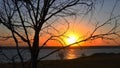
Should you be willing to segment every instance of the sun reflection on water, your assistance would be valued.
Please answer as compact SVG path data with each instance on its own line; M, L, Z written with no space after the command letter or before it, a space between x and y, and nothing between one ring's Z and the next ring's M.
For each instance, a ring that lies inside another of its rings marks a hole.
M77 55L75 50L73 49L69 49L66 51L65 58L68 59L73 59L77 58Z

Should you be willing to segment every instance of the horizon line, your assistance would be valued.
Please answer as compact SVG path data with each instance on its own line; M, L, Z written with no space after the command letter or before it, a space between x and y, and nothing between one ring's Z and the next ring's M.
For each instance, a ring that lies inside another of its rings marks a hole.
M106 48L119 48L120 50L120 46L114 46L116 45L111 46L107 46L103 45L105 46L101 45L103 46L72 46L64 48L65 49L69 49L67 48L74 49L85 49L83 48L88 49L96 49L99 48L97 49ZM63 46L44 46L46 47L42 47L42 49L54 49L63 48ZM17 47L13 46L0 46L0 48L11 48L15 49ZM29 47L25 46L21 46L18 48L23 49L21 48L26 49ZM41 47L42 46L38 47L41 48Z

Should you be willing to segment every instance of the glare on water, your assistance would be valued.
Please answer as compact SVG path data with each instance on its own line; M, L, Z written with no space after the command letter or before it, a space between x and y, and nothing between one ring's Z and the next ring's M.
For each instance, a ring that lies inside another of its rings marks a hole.
M65 58L68 59L72 59L77 58L77 54L75 50L76 49L69 49L66 51Z

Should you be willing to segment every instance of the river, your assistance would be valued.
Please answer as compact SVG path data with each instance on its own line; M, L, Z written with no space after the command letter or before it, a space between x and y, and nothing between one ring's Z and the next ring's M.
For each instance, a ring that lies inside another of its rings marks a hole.
M70 50L68 47L67 49L63 49L57 52L56 52L49 56L41 60L52 60L67 59L73 59L83 56L87 56L91 55L95 53L120 53L120 48L88 48L80 49L76 49L72 48L74 49L70 48ZM10 48L4 48L2 49L1 47L0 52L0 62L10 62L11 59L16 59L14 60L19 62L20 60L19 59L19 55L18 57L16 49ZM44 49L40 50L39 54L39 58L38 59L44 56L45 56L55 50L57 49L46 48L48 49ZM28 49L20 49L22 55L24 59L24 61L28 61L30 58L30 54Z

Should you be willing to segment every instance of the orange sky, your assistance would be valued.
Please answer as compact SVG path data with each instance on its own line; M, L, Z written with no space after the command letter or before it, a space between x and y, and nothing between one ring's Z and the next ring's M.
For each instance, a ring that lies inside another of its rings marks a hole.
M85 38L87 38L90 34L90 33L93 29L94 28L90 26L93 26L86 21L82 21L76 20L77 21L70 19L69 18L70 27L68 31L63 35L66 35L61 37L65 43L64 45L69 45L68 41L66 41L67 39L68 38L64 36L69 36L74 35L76 39L79 39L75 42L77 42L84 39ZM106 46L109 45L107 46L111 45L115 45L117 44L112 41L104 40L100 39L96 39L96 40L81 42L83 43L79 43L80 46L99 46L104 45ZM54 40L52 40L48 42L47 45L48 46L61 46L59 42ZM43 40L46 40L46 38L40 38ZM97 31L96 34L99 34L99 31ZM62 28L63 31L65 28ZM60 31L61 29L59 25ZM72 46L76 46L78 45L74 45ZM43 41L40 42L42 43Z
M76 20L74 20L70 18L68 18L68 22L70 23L69 26L69 30L63 35L65 36L60 36L60 38L62 38L65 43L62 42L64 46L65 45L69 45L69 42L67 40L69 39L66 39L72 35L74 35L77 40L76 42L77 42L84 39L84 38L88 37L93 28L94 27L90 27L93 26L87 22L87 20L82 21ZM83 44L79 43L80 46L89 46L87 45L92 46L107 45L114 45L114 43L110 41L104 41L100 39L97 39L93 41L86 41L81 43ZM55 35L57 35L61 34L66 30L67 24L63 23L66 22L61 20L59 21L60 23L59 24L57 23L58 24L54 23L56 24L55 27L57 24L57 28L55 29L59 30L59 33L58 33L54 30L52 29L47 31ZM61 43L55 40L51 40L49 41L48 41L46 45L49 46L61 46ZM44 43L50 36L50 35L45 33L41 35L40 40L40 45ZM4 41L0 41L0 45L14 45L14 42L11 38L10 40ZM21 43L19 44L24 46L26 44L23 43ZM31 34L30 36L31 40L33 37ZM59 39L57 38L52 38L55 39ZM73 45L76 46L78 45Z

